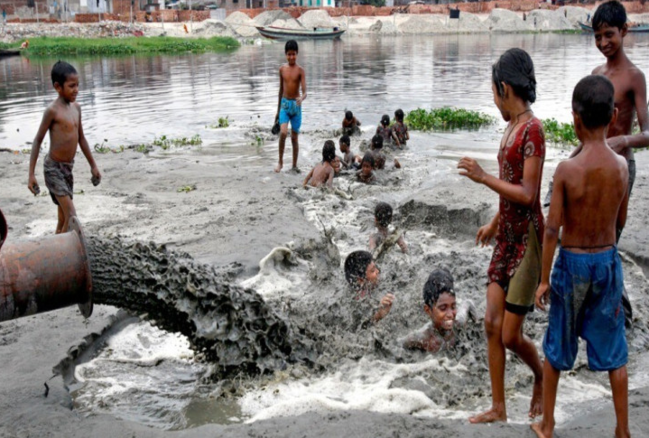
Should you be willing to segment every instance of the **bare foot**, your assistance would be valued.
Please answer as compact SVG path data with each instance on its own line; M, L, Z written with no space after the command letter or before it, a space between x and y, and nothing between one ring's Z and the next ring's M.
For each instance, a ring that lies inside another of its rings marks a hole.
M536 380L534 384L533 393L530 406L529 417L533 419L543 414L543 402L542 398L543 394L542 387L542 378Z
M282 170L283 164L279 163L281 164L278 164L276 168L273 170L277 173L278 173Z
M543 422L537 422L530 425L531 428L535 433L538 438L552 438L553 434L551 430L547 432Z
M489 423L501 421L507 422L507 416L505 412L499 409L491 408L491 409L475 416L469 418L469 422L474 424L483 423Z
M630 433L629 433L628 429L624 432L621 430L619 426L616 426L615 435L616 438L626 438L630 437Z
M291 168L291 172L297 174L301 173L300 169L296 166L294 166Z

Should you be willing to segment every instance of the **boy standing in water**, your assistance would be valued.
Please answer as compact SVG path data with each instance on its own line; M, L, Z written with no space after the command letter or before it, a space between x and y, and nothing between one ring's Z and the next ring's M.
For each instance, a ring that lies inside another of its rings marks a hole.
M80 107L76 100L78 94L79 78L75 68L66 62L58 61L52 69L51 76L53 85L59 96L45 111L40 127L33 142L30 160L28 185L29 189L35 196L41 191L35 177L35 168L44 136L49 130L50 136L50 151L44 161L44 178L52 199L58 207L58 221L56 229L57 234L67 231L70 218L77 215L72 201L73 195L73 176L72 171L78 144L91 167L93 185L98 185L101 179L101 175L94 160L83 131Z
M279 69L280 84L278 106L277 112L275 120L280 123L279 156L279 162L274 172L280 172L283 166L283 158L289 122L291 123L291 139L293 151L292 152L293 158L292 169L297 170L297 162L299 149L298 136L302 120L302 114L301 105L307 96L305 70L296 63L298 52L298 45L296 41L290 39L285 46L285 51L287 63Z
M554 177L555 183L544 238L541 283L536 293L536 305L544 311L549 296L551 303L548 328L543 343L546 358L543 372L544 416L542 421L531 426L539 438L552 438L554 429L554 411L560 371L572 369L578 350L578 335L587 341L589 368L594 371L608 371L617 421L615 437L630 437L628 422L628 379L626 366L628 355L622 307L623 276L621 262L616 249L616 231L625 225L628 200L629 176L625 160L614 153L607 144L607 129L616 126L617 111L614 107L614 86L606 77L593 75L582 79L575 88L572 102L575 131L583 146L579 155L559 164ZM550 288L550 269L562 224L561 249L554 266Z

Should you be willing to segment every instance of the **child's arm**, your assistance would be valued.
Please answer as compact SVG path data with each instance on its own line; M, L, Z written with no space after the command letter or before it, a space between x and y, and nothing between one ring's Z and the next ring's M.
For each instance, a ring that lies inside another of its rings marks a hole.
M300 106L307 96L306 79L305 71L301 66L300 68L301 84L302 94L296 100L297 105Z
M400 147L400 142L396 134L395 130L391 130L391 136L394 142L396 143L397 147Z
M34 195L38 194L39 190L37 181L35 177L35 167L39 155L42 142L54 119L55 112L52 108L48 107L45 112L33 143L30 158L28 181L28 188Z
M331 167L329 171L328 179L326 183L327 187L332 188L333 186L333 180L335 175L335 171L333 167Z
M408 128L408 126L404 124L405 132L405 138L407 141L410 140Z
M373 253L377 246L376 241L374 234L371 234L369 240L369 251Z
M559 232L562 223L564 203L564 163L560 163L556 170L554 178L554 187L544 233L542 252L542 259L541 282L537 290L535 301L537 307L544 311L549 298L549 286L552 263L558 240Z
M478 231L476 237L476 246L480 243L483 247L489 244L490 242L496 235L500 218L500 212L498 211L490 223L481 227Z
M309 173L305 179L303 183L303 187L306 187L314 172L315 168L315 166Z
M632 80L634 96L635 98L634 103L640 129L640 133L633 135L624 135L610 138L606 141L612 149L617 153L622 154L626 148L643 148L649 146L649 119L647 102L646 81L643 73L639 72Z
M361 126L361 123L358 119L354 118L355 121L357 126Z
M81 149L91 168L91 173L94 179L98 181L95 185L99 184L99 181L101 181L101 175L95 162L84 134L82 124L82 119L81 108L77 103L77 108L79 112L79 144Z
M279 90L278 103L276 115L275 119L276 121L279 119L279 115L281 106L281 102L283 95L283 82L282 71L282 67L280 67L279 72L279 79L280 83Z
M381 300L379 308L377 312L373 315L372 321L375 323L379 321L389 314L392 305L395 297L392 293L387 293Z
M625 227L627 216L627 212L629 196L629 187L627 187L626 193L619 208L618 215L616 223L616 229L621 230ZM626 178L628 181L628 172Z
M397 241L398 246L399 246L403 253L407 254L408 252L408 248L404 238L402 234Z

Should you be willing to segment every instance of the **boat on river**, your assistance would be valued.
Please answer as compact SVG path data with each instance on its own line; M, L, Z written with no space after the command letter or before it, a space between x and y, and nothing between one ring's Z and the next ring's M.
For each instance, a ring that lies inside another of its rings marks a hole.
M16 49L0 49L0 58L2 58L12 56L16 56L20 55L20 50Z
M331 28L296 29L291 29L272 26L255 26L261 35L269 39L282 40L332 40L340 37L346 30L337 27Z
M628 32L633 33L645 33L649 32L649 24L638 24L640 25L630 26L628 28ZM579 22L579 24L582 30L588 32L593 32L593 30L592 26L590 26L581 22Z

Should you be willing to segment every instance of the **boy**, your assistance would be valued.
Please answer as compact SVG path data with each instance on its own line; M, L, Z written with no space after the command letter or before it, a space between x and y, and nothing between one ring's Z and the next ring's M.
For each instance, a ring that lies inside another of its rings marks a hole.
M372 252L379 247L391 237L388 228L392 220L393 210L391 206L384 202L379 202L375 208L375 223L378 232L371 235L369 242L369 250ZM397 230L392 233L394 237L398 236L396 242L401 249L403 253L407 253L408 249L401 231Z
M370 253L366 251L356 251L349 254L345 261L344 267L346 280L356 294L355 299L360 300L367 297L371 299L371 293L378 285L380 271L374 262ZM389 314L394 298L394 294L388 293L380 301L379 308L371 318L371 322L375 323L379 321Z
M361 134L360 128L361 122L356 119L351 111L346 111L345 116L342 122L342 131L344 135L352 136Z
M375 165L373 153L367 152L363 157L361 163L361 169L356 174L358 181L368 184L374 183L376 180L373 170Z
M583 146L579 155L559 164L554 177L554 189L544 235L541 283L536 293L536 305L543 310L550 294L551 305L548 328L543 343L546 358L543 373L543 421L531 426L539 438L553 437L555 401L560 372L572 368L578 351L577 335L587 341L588 362L592 371L609 371L617 422L615 437L629 437L628 418L628 403L627 350L622 303L623 280L621 262L616 250L616 230L624 226L627 213L629 174L625 160L609 148L606 140L608 126L616 126L618 110L614 106L614 86L606 77L592 75L581 80L574 89L572 102L575 131ZM561 225L563 229L560 252L554 267L551 291L549 285L550 271Z
M372 153L374 157L374 165L376 170L381 170L385 169L385 165L386 159L385 155L381 151L384 144L384 139L380 134L376 134L371 141L371 147ZM399 162L395 157L394 162L395 168L402 168Z
M296 41L290 39L285 46L285 52L287 63L279 69L280 84L278 106L275 121L280 124L279 152L279 162L274 172L280 172L283 166L283 158L289 120L291 124L291 140L293 151L293 158L292 169L297 171L297 162L299 149L298 136L302 120L302 111L301 107L302 103L307 97L306 82L306 78L304 69L296 63L298 52L298 45Z
M470 316L475 319L475 308L472 302L468 301L460 310L457 309L456 296L453 286L453 277L447 269L437 268L430 275L423 288L424 311L431 320L425 327L405 338L402 343L405 348L425 351L435 353L447 348L453 348L456 343L456 335L455 328L465 326Z
M52 67L51 76L53 85L58 94L58 98L46 109L39 129L33 142L30 160L28 188L36 196L40 191L35 175L35 168L44 136L49 131L51 148L44 161L44 176L46 185L53 201L58 207L58 221L56 229L57 234L67 232L70 218L77 215L72 199L73 195L73 176L72 171L78 144L91 167L92 181L95 186L99 184L101 176L93 157L83 131L80 105L76 101L78 93L79 78L76 69L66 62L59 61Z
M409 138L408 126L404 122L404 114L403 110L399 109L395 111L395 123L392 128L393 134L397 140L397 145L405 146Z
M322 151L323 161L315 166L308 174L303 183L304 188L308 183L313 187L319 187L325 184L331 188L333 185L333 179L335 174L334 165L334 161L336 157L335 152L335 145L333 141L327 140L325 143Z
M350 143L351 143L349 135L343 135L339 140L339 144L340 152L344 154L342 160L342 165L345 169L360 168L360 164L361 158L351 152Z

